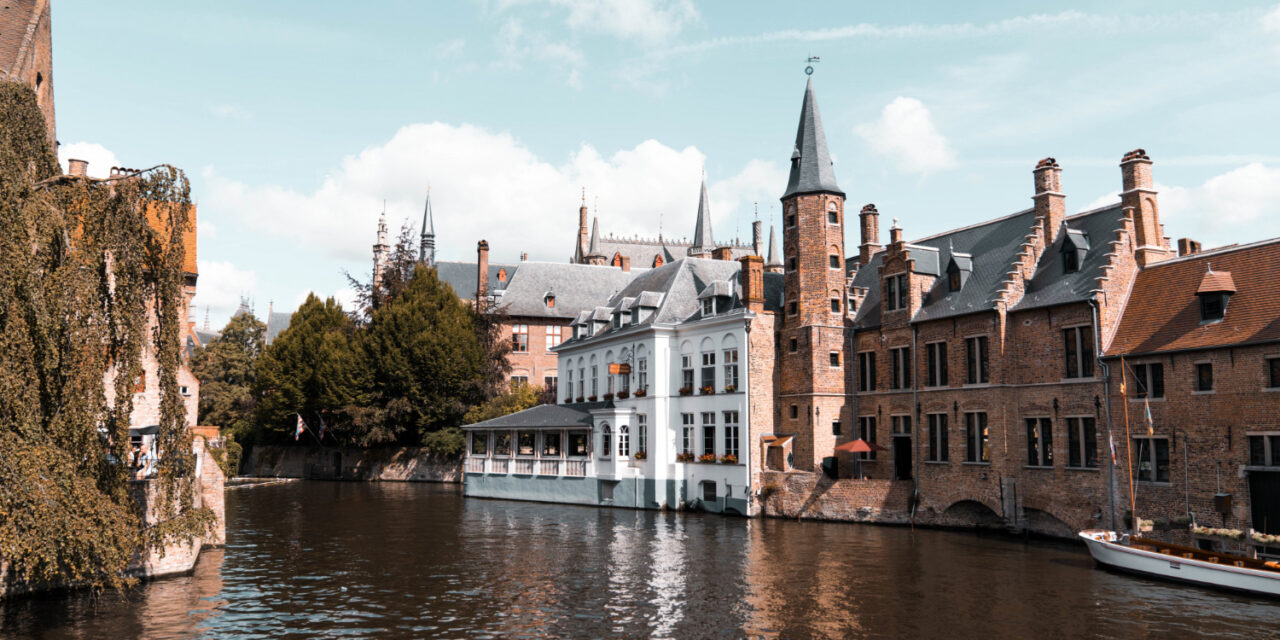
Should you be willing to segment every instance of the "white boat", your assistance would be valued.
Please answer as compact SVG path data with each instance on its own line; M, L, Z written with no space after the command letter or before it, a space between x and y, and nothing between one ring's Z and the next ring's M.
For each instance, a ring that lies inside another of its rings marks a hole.
M1166 579L1275 597L1280 597L1280 563L1270 562L1208 551L1101 530L1086 530L1077 534L1084 540L1097 563L1114 569Z

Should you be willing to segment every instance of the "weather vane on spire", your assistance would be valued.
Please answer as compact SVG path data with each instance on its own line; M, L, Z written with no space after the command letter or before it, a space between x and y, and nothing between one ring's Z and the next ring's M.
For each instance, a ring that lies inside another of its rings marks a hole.
M814 67L812 65L820 62L820 57L811 55L806 59L807 65L805 68L805 75L812 75L814 71Z

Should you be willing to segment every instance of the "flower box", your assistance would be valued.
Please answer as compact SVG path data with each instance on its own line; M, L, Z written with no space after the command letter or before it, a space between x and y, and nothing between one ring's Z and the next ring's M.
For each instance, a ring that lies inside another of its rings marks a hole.
M643 389L638 389L634 394L635 398L639 398L647 396L647 390Z
M614 399L615 395L612 393L606 393L602 396L604 401L609 401Z
M738 459L736 455L726 454L720 458L720 462L724 464L738 464Z
M647 453L642 450L641 451L637 451L631 456L635 460L643 460L647 459Z
M737 391L737 386L735 385L726 385L724 389L725 394L726 393L733 393Z
M701 388L702 395L714 395L715 391L714 387L710 386L706 386Z
M677 454L676 459L677 462L693 462L695 458L694 454L690 452L683 452Z
M678 390L680 396L689 396L693 394L693 389L689 387L683 387Z
M616 394L616 399L625 399L629 398L631 394L626 391L621 391Z
M716 455L712 453L708 453L702 455L697 458L697 461L701 463L715 463L717 460Z
M585 398L580 396L578 397L577 397L575 401L579 403L581 403L585 401Z
M587 399L588 402L596 402L598 398L597 397L597 396L592 395L594 396L589 396Z

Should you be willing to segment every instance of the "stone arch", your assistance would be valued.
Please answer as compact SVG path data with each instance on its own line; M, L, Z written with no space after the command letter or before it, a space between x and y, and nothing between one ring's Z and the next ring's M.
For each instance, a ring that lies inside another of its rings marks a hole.
M715 349L713 340L709 337L704 337L700 343L700 351L705 352L712 351Z
M948 524L963 526L988 527L997 527L1003 525L1003 518L999 515L999 511L984 502L970 499L965 499L954 502L944 510L943 515Z
M680 346L680 354L693 354L693 346L691 340L684 340Z
M1024 526L1027 530L1037 533L1058 537L1070 538L1076 533L1075 528L1053 514L1046 510L1024 507L1023 512Z
M736 336L732 333L726 333L722 339L721 344L722 349L732 349L737 347L737 341Z

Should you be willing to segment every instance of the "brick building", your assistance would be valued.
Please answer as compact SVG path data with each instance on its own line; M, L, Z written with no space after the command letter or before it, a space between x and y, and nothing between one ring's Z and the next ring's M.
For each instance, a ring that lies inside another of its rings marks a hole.
M52 148L57 150L53 87L51 26L51 8L49 0L10 0L0 5L0 78L25 83L35 91L38 104L44 115Z

